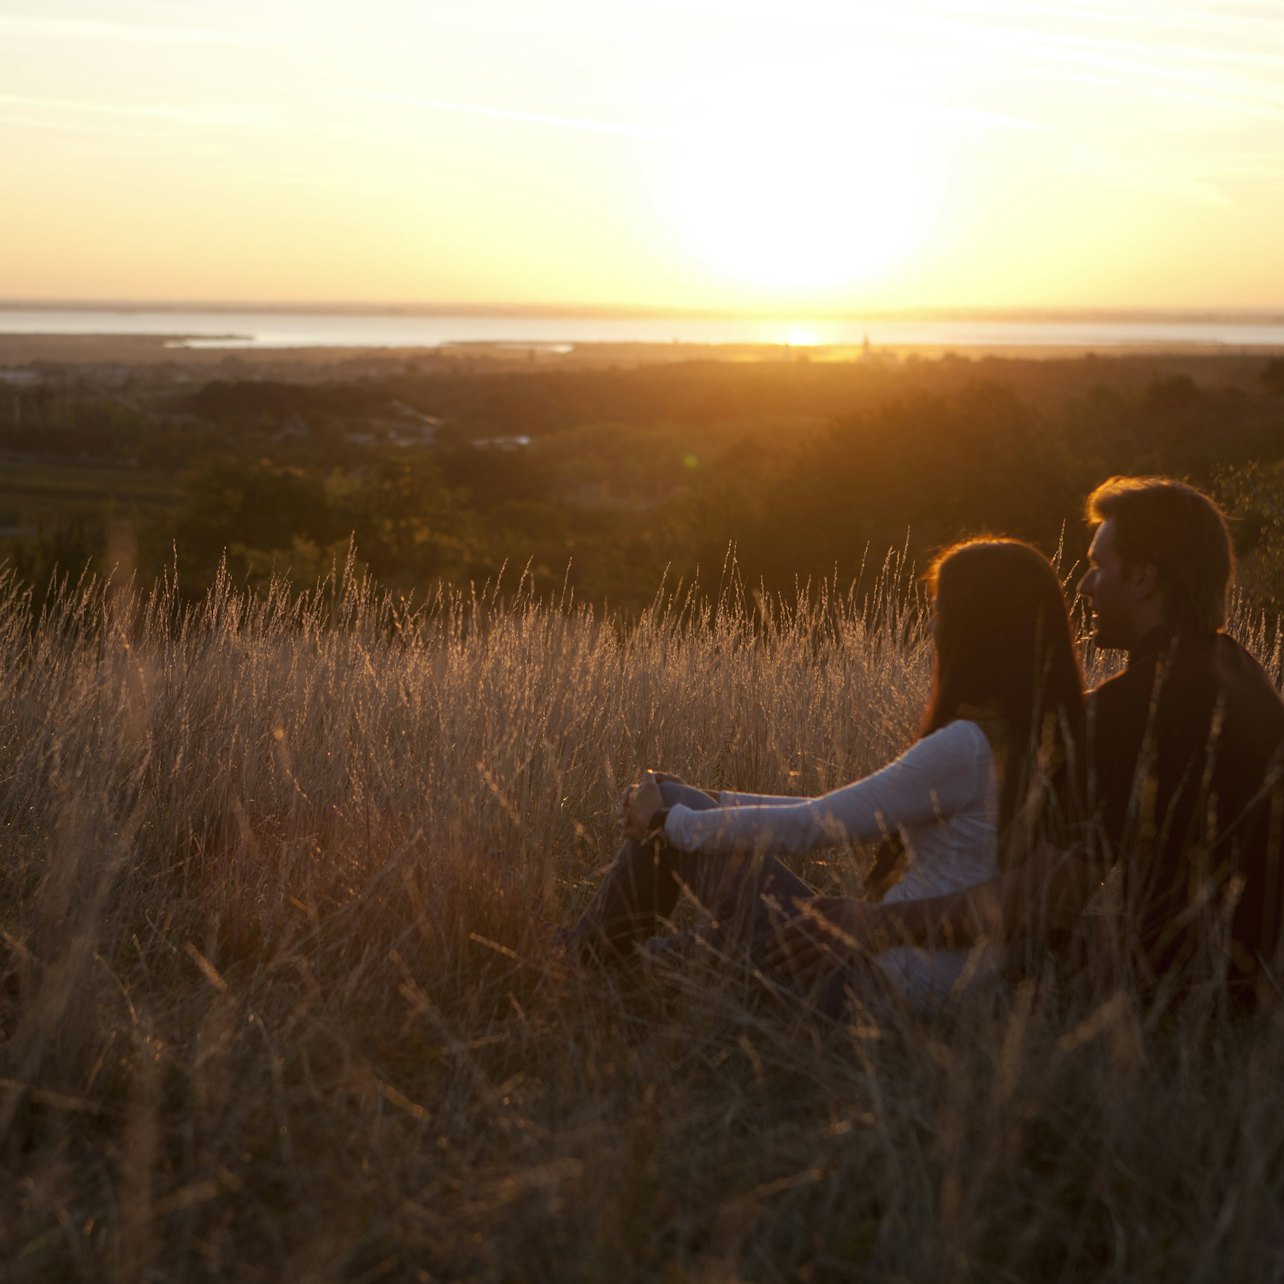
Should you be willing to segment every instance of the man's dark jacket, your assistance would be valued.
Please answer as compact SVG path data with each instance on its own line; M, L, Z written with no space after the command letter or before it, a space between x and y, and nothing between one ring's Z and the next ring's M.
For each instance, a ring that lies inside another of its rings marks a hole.
M1237 643L1222 633L1180 633L1162 629L1147 636L1130 654L1127 669L1093 691L1088 703L1089 801L1100 809L1102 867L1117 859L1122 865L1126 903L1144 972L1151 981L1179 972L1222 967L1236 989L1261 991L1284 980L1278 973L1284 886L1284 702L1267 672Z

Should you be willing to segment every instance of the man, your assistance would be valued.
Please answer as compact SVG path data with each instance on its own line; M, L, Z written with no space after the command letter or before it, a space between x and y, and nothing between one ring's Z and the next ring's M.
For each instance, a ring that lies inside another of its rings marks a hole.
M831 898L782 930L772 960L801 977L816 974L842 948L1008 939L1072 924L1113 863L1121 866L1126 941L1142 992L1211 975L1224 977L1238 996L1260 998L1284 984L1280 963L1284 886L1284 700L1260 665L1222 631L1233 558L1223 515L1207 496L1183 483L1161 478L1113 478L1090 495L1086 514L1096 526L1080 591L1092 604L1095 643L1128 652L1127 668L1089 694L1084 781L1088 825L1074 853L1042 851L1018 868L962 894L890 906Z

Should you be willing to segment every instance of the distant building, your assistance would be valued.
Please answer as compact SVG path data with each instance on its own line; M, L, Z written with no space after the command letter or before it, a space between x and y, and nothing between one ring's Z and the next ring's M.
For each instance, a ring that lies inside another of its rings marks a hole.
M440 418L423 412L400 400L394 400L388 403L386 416L376 421L376 426L387 433L388 439L392 444L404 446L433 444L445 421Z
M483 449L491 449L510 452L522 450L530 446L532 439L526 435L515 435L473 440L472 444L474 448Z

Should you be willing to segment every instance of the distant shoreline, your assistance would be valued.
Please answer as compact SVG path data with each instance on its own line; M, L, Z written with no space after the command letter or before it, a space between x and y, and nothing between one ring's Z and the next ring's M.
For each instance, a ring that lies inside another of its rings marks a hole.
M11 348L19 338L35 341L77 340L82 348L110 346L120 360L158 360L155 348L217 354L334 352L417 353L425 359L489 354L507 359L592 361L608 348L622 361L690 359L693 354L736 360L782 360L805 352L812 360L887 359L915 353L1020 353L1064 356L1089 352L1236 352L1284 350L1284 320L1234 320L1211 314L1201 319L1129 319L1122 314L1092 320L1081 314L1046 314L1026 320L936 317L840 320L804 316L763 319L665 315L521 315L442 312L227 310L68 308L0 308L0 334Z
M1081 360L1092 355L1107 360L1161 356L1226 360L1264 358L1284 353L1284 344L1230 346L1216 343L1089 345L987 344L880 344L871 358L858 344L791 348L781 344L727 344L627 342L562 344L454 343L441 346L347 346L251 347L175 346L175 335L126 335L0 334L0 368L16 369L41 364L68 367L124 367L182 369L235 377L237 372L313 377L332 371L345 374L382 371L394 365L424 370L481 367L497 370L626 366L687 361L764 362L800 361L833 362L936 360L949 356L969 360Z
M375 317L451 317L533 319L577 319L778 322L824 322L843 325L870 322L1050 323L1227 324L1262 325L1284 324L1284 306L1256 308L1216 307L994 307L990 308L953 306L861 309L805 308L745 309L586 304L317 302L198 300L187 301L130 299L0 299L0 312L107 312L121 314L157 313L172 314L192 313Z

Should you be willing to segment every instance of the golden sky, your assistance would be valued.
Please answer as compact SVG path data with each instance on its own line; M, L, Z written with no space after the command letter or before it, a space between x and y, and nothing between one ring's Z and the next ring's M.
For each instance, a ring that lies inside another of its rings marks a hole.
M843 311L927 307L1284 307L1284 0L385 0L0 0L0 298L546 303Z

